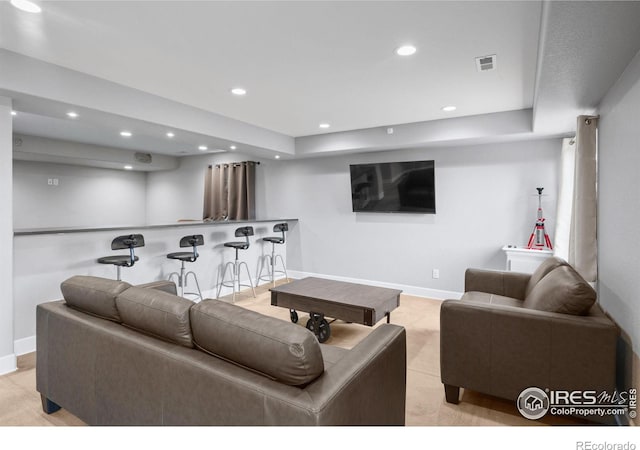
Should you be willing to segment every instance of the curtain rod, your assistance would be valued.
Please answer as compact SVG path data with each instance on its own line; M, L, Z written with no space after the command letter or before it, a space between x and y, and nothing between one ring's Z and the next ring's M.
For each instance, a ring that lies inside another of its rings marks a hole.
M246 161L242 162L238 162L224 163L215 164L216 166L225 165L234 165L234 166L248 163L252 163L258 165L260 165L260 162L252 161ZM209 168L211 168L215 165L209 164L211 165L208 165Z

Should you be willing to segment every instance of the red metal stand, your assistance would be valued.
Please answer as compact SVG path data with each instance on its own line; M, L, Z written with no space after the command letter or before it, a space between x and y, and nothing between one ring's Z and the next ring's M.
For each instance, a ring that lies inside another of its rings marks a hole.
M542 250L546 248L552 250L553 248L550 238L546 232L544 223L545 219L543 216L543 212L541 204L541 199L543 188L536 188L538 192L538 197L539 203L537 213L537 220L528 242L527 247L529 249L535 249Z

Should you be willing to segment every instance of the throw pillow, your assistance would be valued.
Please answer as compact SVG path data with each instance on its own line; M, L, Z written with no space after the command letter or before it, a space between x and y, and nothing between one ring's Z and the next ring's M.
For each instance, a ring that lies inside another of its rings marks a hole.
M549 273L537 284L526 298L522 307L551 312L579 315L586 315L596 300L596 292L570 265L563 265L553 270Z
M533 273L530 278L527 285L525 292L525 298L530 294L532 290L545 276L558 267L569 264L566 261L558 257L552 256L543 261Z

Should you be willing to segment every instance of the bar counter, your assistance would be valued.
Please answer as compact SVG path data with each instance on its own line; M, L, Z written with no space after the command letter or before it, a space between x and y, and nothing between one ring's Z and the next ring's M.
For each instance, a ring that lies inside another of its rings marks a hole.
M295 222L299 219L255 219L253 220L236 220L216 221L186 220L173 223L148 225L128 226L114 226L92 227L64 227L21 229L14 229L14 236L49 234L59 234L106 231L130 230L134 229L139 230L147 230L168 228L210 226L235 224L239 227L245 224L254 224L268 222Z
M193 263L186 263L186 271L195 271L204 297L214 298L219 271L226 262L235 260L235 250L224 246L224 242L245 240L234 236L235 228L252 224L255 235L250 237L250 248L239 251L239 259L247 262L254 284L261 257L271 253L271 243L261 241L263 237L279 235L272 230L275 224L285 222L289 225L285 244L276 246L276 250L287 262L287 248L294 249L299 247L298 219L260 219L243 221L204 221L134 226L92 227L67 227L14 230L14 306L16 350L18 354L35 350L35 312L37 304L62 298L60 287L61 282L74 275L88 275L116 279L116 266L97 263L99 257L128 253L127 250L111 250L111 241L117 236L131 234L143 234L146 246L134 249L139 259L131 268L122 267L122 280L134 285L168 278L170 273L180 271L180 262L166 258L167 253L190 250L179 246L180 237L202 233L205 245L198 247L199 258ZM194 287L191 280L187 290L191 292ZM221 295L229 293L231 289L224 288Z

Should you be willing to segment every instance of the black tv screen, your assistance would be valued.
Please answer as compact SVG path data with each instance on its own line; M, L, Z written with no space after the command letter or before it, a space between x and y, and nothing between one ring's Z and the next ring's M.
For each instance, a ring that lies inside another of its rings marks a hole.
M435 213L435 165L433 160L429 161L419 161L380 163L350 165L353 212L423 213Z

